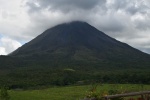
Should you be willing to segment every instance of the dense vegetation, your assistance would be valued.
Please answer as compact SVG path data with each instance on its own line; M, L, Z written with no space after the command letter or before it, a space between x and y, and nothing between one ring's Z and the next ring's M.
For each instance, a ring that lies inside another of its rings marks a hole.
M40 86L53 85L62 86L76 84L90 84L93 82L111 83L130 83L149 84L150 82L150 73L148 72L131 72L133 71L127 72L106 72L107 71L103 72L94 73L90 72L76 71L72 69L65 69L63 70L47 70L40 72L42 71L37 71L31 70L26 72L22 71L14 72L7 75L7 76L9 80L6 80L8 85L12 88L23 88Z
M0 59L1 66L0 67L0 85L6 85L10 88L33 88L41 86L47 86L51 85L56 86L63 86L77 84L90 84L94 82L107 83L134 83L141 84L139 83L148 84L150 83L150 71L149 67L145 67L147 65L140 65L144 67L138 67L134 68L134 65L126 67L124 66L126 65L118 66L116 65L118 64L109 63L111 64L98 64L100 65L95 64L91 65L92 63L82 63L83 64L77 63L72 63L58 62L60 63L47 62L45 63L37 59L33 61L29 59L12 57L8 57L2 56Z

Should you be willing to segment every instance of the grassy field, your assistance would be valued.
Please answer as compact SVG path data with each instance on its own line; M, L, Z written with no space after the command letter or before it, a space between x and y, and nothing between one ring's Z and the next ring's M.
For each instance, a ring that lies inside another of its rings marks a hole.
M80 99L85 97L86 93L94 86L96 85L85 85L83 86L75 86L59 87L52 87L47 89L33 90L11 90L10 89L9 94L11 98L10 100L80 100ZM133 84L135 85L127 84L103 84L105 85L100 84L98 86L97 84L97 89L96 89L98 93L107 92L107 91L116 89L120 91L126 92L137 91L150 90L150 85L139 85Z

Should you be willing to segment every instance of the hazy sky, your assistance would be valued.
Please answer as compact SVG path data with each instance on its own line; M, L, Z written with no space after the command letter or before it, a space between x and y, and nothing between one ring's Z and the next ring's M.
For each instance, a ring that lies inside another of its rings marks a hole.
M104 32L110 36L128 44L145 52L150 53L150 0L8 0L10 1L4 0L0 0L0 54L7 54L34 38L48 28L64 22L68 22L72 21L77 20L85 21L94 26L100 30Z

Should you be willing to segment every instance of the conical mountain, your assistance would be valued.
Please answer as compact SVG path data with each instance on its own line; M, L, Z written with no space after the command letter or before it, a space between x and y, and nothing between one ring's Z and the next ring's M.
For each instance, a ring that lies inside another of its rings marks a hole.
M149 60L149 55L142 52L126 44L116 40L110 37L104 33L100 31L94 27L85 22L75 21L74 22L66 23L58 25L47 30L37 37L24 45L12 53L11 52L10 56L21 57L29 57L34 58L38 57L41 61L54 62L61 63L62 61L69 64L80 62L80 64L84 63L102 65L112 63L119 66L120 65L125 64L129 65L134 63L135 64L139 62L144 61L145 62Z

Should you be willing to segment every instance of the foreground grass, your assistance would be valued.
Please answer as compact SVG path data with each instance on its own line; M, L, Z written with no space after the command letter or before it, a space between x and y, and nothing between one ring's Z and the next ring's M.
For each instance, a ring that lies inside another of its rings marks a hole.
M80 99L85 97L87 91L88 91L94 86L90 85L85 85L83 86L75 86L59 87L54 87L46 89L36 90L25 90L27 91L19 90L13 90L9 91L9 94L11 98L10 100L80 100ZM150 85L139 85L133 84L135 85L127 84L105 84L103 85L98 85L97 88L97 92L99 92L99 93L111 90L116 89L120 91L126 92L137 91L150 90Z
M69 86L67 87L56 87L45 89L40 90L36 90L20 91L10 91L11 100L77 100L81 97L84 97L85 93L86 89L87 91L88 86Z

